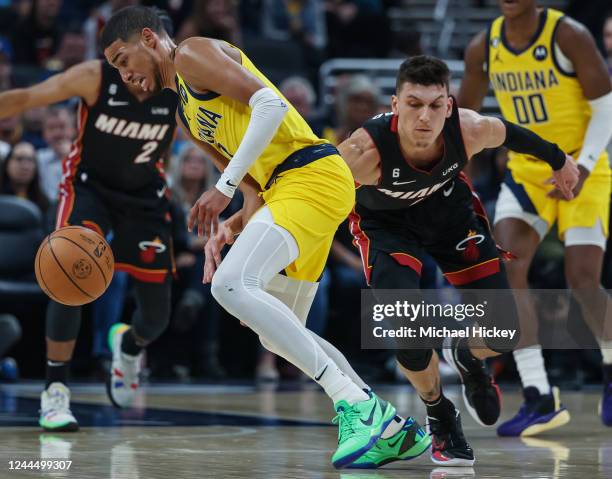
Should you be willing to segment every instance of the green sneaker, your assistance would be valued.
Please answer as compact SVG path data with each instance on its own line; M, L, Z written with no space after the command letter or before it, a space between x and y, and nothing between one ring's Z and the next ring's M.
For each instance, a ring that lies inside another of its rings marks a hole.
M431 438L419 424L412 417L408 417L405 422L401 430L391 437L386 439L379 439L371 449L347 467L351 468L370 469L377 468L394 461L401 460L409 460L419 456L429 449L431 442Z
M396 410L391 404L377 397L374 393L370 393L370 399L349 405L344 399L334 405L338 415L333 419L333 423L339 425L338 442L338 447L332 457L332 462L335 468L342 468L353 462L365 453L374 445L388 425L394 418Z

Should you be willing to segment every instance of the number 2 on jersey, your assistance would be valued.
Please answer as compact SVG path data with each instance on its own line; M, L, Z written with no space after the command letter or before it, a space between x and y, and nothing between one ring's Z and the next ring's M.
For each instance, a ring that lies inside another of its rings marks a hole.
M135 164L144 163L151 161L151 156L156 149L158 145L158 141L149 141L142 146L142 152L138 155L134 161Z
M512 99L515 111L516 119L519 124L539 123L548 122L548 115L544 100L541 94L534 94L526 97L524 96L513 96Z

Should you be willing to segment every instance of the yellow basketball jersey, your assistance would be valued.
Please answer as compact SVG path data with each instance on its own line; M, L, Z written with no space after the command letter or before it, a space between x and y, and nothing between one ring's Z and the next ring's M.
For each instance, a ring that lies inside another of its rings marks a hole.
M528 47L519 51L511 47L506 40L503 15L494 20L489 29L487 63L488 75L503 116L507 120L525 127L551 142L558 144L561 149L577 159L591 115L591 110L575 73L564 71L560 65L555 48L555 32L564 14L554 9L544 9L540 14L540 21L538 29ZM550 167L544 163L529 157L511 152L508 167L522 176L550 176ZM609 173L607 154L603 153L593 173Z
M177 74L176 79L180 101L178 109L179 115L188 127L193 136L209 144L229 160L237 150L250 122L251 108L237 100L213 92L199 93L195 91ZM237 49L240 53L242 65L266 85L274 90L289 106L289 110L272 141L251 167L248 172L259 184L263 189L275 168L292 153L305 147L328 142L317 137L306 122L281 94L273 84L258 70L243 52Z

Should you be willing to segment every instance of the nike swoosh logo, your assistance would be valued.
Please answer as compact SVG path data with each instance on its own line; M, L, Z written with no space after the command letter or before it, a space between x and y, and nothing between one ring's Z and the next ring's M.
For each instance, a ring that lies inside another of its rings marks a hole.
M374 407L373 407L367 420L366 421L362 420L360 421L366 426L370 426L372 425L375 412L378 405L378 402L377 402Z
M235 189L236 185L234 184L233 184L228 180L226 180L226 185L231 186L229 187L234 187Z
M124 106L129 105L129 102L123 101L117 101L112 98L109 98L108 103L109 106Z
M400 431L400 437L394 442L393 443L389 442L388 445L389 448L393 448L404 439L404 435L401 434L402 431Z
M447 189L443 189L443 195L446 197L450 196L454 188L455 184L454 181L451 186Z
M318 376L315 376L314 380L317 381L319 381L325 372L328 366L327 364L325 367Z
M164 195L166 190L166 186L165 186L159 190L156 190L156 191L158 198L162 198Z
M410 181L401 182L395 181L392 184L396 186L407 184L413 183L417 181L418 180L412 180Z

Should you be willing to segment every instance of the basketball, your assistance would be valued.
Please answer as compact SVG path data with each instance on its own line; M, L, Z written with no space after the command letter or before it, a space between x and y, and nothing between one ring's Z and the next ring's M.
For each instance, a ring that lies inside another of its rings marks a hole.
M35 272L38 283L47 296L57 302L69 306L78 306L90 303L102 295L109 285L113 275L114 265L114 258L110 247L103 237L91 229L79 226L68 226L54 231L44 239L39 248L35 260Z

